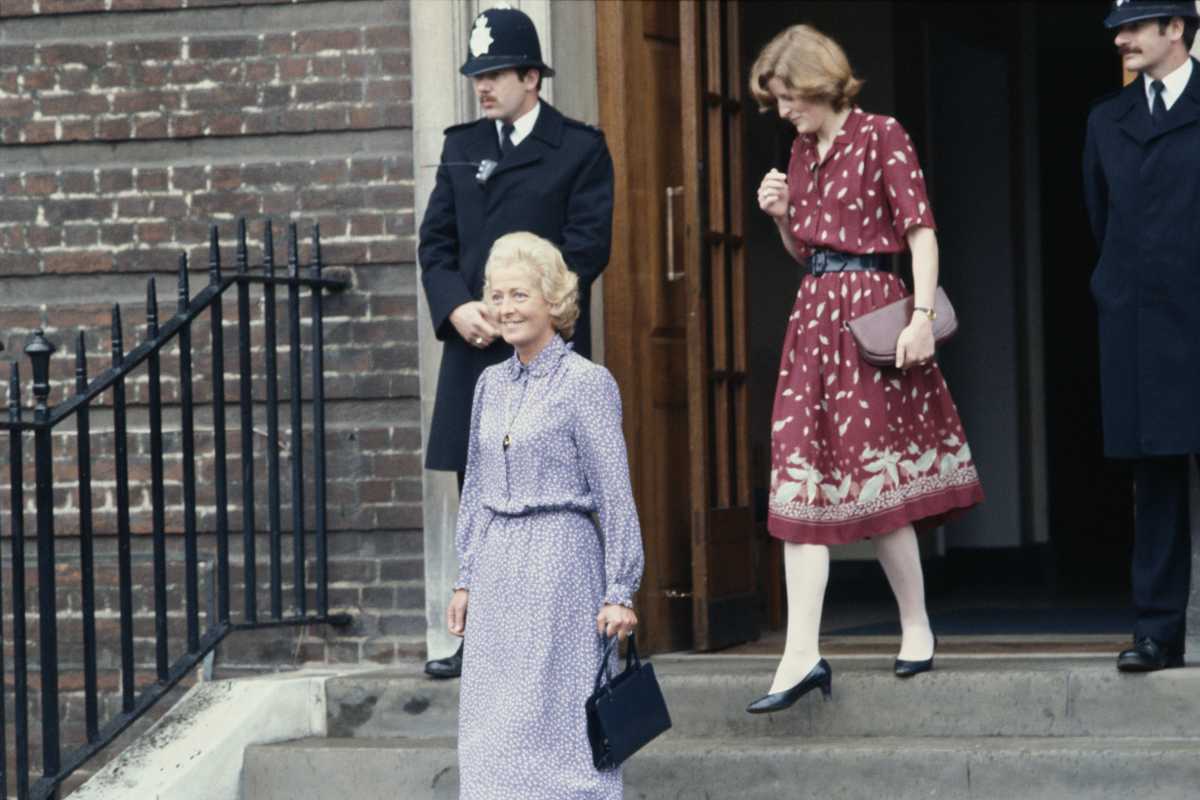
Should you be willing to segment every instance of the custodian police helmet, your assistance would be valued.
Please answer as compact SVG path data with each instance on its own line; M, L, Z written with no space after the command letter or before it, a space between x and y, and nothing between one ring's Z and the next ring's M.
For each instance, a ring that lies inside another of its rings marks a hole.
M1163 0L1114 0L1111 10L1104 23L1107 28L1116 28L1128 23L1152 18L1173 17L1200 17L1195 2L1191 0L1185 0L1181 2L1171 2Z
M502 69L522 67L538 68L543 78L555 75L553 69L542 61L539 39L533 21L524 13L514 8L498 7L483 11L475 19L469 42L469 57L460 69L462 75L469 76Z

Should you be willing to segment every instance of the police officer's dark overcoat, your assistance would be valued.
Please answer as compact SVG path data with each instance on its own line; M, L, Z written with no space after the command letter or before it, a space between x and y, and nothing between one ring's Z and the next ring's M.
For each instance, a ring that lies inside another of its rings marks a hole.
M1191 79L1159 127L1152 122L1142 77L1094 106L1088 119L1083 168L1086 201L1093 230L1100 247L1100 257L1090 284L1098 308L1105 452L1111 457L1123 458L1200 452L1200 64L1193 58Z
M603 136L598 129L570 119L543 101L533 130L507 157L501 159L495 121L484 119L448 128L437 180L419 232L418 257L435 332L444 347L426 456L427 469L465 470L471 407L475 385L483 369L508 357L513 351L500 339L484 351L466 344L448 318L462 303L481 299L486 259L494 240L510 232L530 231L557 244L569 268L579 276L581 313L573 339L576 352L590 356L589 289L610 258L613 196L613 164ZM484 187L476 181L476 167L455 162L479 162L485 159L501 160Z

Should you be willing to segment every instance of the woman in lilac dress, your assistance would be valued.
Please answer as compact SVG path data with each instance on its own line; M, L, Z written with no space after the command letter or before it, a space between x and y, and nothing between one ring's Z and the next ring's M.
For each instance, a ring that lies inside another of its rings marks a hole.
M486 265L484 299L492 306L504 339L516 349L511 359L484 370L475 389L466 473L455 540L461 568L447 617L450 632L466 638L461 685L458 746L462 800L618 800L623 796L620 770L600 772L593 767L584 707L603 657L604 636L626 636L637 624L631 603L643 569L642 541L629 478L617 385L608 370L572 352L566 343L578 315L577 281L552 243L528 233L513 233L496 240Z

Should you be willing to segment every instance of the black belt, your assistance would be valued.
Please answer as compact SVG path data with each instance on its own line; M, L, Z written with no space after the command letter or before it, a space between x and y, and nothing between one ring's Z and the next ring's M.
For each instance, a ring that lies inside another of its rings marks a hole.
M864 271L881 270L888 269L888 256L884 254L854 254L825 249L815 249L808 258L807 266L811 274L820 275L829 272Z

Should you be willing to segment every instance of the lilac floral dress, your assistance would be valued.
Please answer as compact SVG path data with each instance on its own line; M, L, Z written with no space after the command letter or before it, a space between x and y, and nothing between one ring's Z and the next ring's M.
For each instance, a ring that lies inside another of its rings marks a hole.
M629 478L618 388L609 371L576 354L557 336L526 366L515 357L484 370L475 389L466 473L456 535L460 572L456 587L470 590L461 684L458 746L462 800L620 800L623 782L620 771L599 772L593 767L584 708L601 661L603 640L597 635L595 618L604 603L631 604L642 574L643 554L640 529Z

